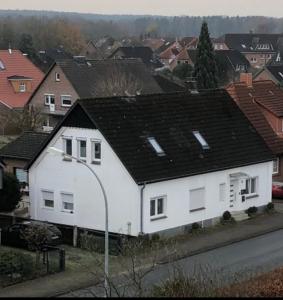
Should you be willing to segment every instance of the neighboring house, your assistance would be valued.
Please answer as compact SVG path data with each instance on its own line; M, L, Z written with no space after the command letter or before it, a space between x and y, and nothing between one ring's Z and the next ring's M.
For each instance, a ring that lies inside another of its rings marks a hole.
M166 42L165 40L160 38L160 39L149 38L144 40L143 41L143 45L147 47L150 47L152 50L154 52L165 44Z
M185 38L181 39L180 44L185 48L189 50L196 50L198 45L199 39L198 37L183 37ZM225 43L225 42L223 38L211 38L211 40L214 50L227 50L229 49Z
M272 151L276 157L273 164L273 180L283 182L283 105L283 91L271 81L252 81L252 74L243 74L240 82L232 84L227 88L227 90L243 112L247 117Z
M28 165L30 185L31 215L33 219L103 231L105 227L103 194L96 179L85 166L60 155L55 156L47 152L49 147L55 147L83 160L94 170L105 188L109 205L109 230L113 233L135 236L154 233L171 234L189 229L192 223L198 222L207 227L220 218L224 211L242 211L252 206L263 207L271 200L272 172L272 161L274 157L262 139L225 90L218 90L200 94L182 93L112 98L79 100L52 133L41 149Z
M282 86L283 86L283 64L279 64L281 65L268 65L266 66L259 72L254 76L254 81L271 80L276 84Z
M88 60L83 57L78 57L74 59L59 60L52 66L30 99L28 105L40 108L44 117L44 130L49 131L56 125L74 103L77 99L95 97L109 97L115 95L120 96L127 95L161 93L162 91L146 66L139 59L126 59L116 60L112 59L102 60Z
M84 56L88 58L89 59L103 59L105 58L101 50L94 45L96 44L92 41L89 41L85 48L81 51L80 56Z
M283 41L283 34L254 34L250 33L248 34L226 34L224 38L225 42L229 49L237 50L243 54L244 54L247 59L250 63L252 67L257 68L261 68L268 64L269 61L277 55L278 51L282 51Z
M177 64L176 59L179 54L182 50L182 47L179 42L173 42L175 43L171 43L169 47L168 47L162 52L158 55L161 62L166 66L170 68L170 70L173 70Z
M120 47L115 50L109 57L110 58L117 59L121 59L136 58L141 59L144 64L150 68L153 69L159 68L163 66L163 64L155 57L153 52L151 48L150 47L140 46L131 46L127 47Z
M44 74L28 59L26 55L23 55L21 51L9 49L10 50L0 50L0 119L7 117L12 110L22 110L28 101L31 95L43 78ZM0 122L1 130L6 134L12 133L15 130L9 124L8 119ZM7 120L7 127L5 127L5 123ZM1 128L3 123L5 128Z
M20 135L19 137L0 149L0 161L2 160L5 166L4 168L5 172L13 174L16 176L20 183L22 188L23 196L21 204L21 208L29 208L29 189L28 174L25 168L26 164L33 158L40 149L44 141L47 139L48 135L47 133L43 133L27 131Z
M0 160L0 190L3 189L3 182L4 168L5 167L4 163Z
M248 61L239 51L233 50L216 50L215 54L219 69L220 73L220 80L223 76L223 82L220 82L224 85L234 81L239 80L241 72L246 72L250 69L250 65ZM197 57L197 50L193 50L184 49L180 53L176 58L177 65L183 63L189 64L193 66L195 65Z

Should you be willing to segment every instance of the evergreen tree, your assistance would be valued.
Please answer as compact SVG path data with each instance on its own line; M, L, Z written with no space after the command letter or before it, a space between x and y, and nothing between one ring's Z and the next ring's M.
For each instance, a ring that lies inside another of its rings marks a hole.
M194 73L199 89L214 89L218 87L217 66L213 46L209 34L207 22L203 22L199 39L197 50L197 54Z

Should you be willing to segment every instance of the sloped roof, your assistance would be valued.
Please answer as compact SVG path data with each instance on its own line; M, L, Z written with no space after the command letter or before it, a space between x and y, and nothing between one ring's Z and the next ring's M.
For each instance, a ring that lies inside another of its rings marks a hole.
M280 40L281 39L283 38L283 34L252 34L246 33L248 34L226 34L225 37L225 42L227 46L231 49L237 50L241 52L268 52L273 51L271 52L277 51ZM257 44L267 44L271 45L271 49L256 49L255 45L259 45Z
M5 158L12 158L19 159L28 160L32 159L37 152L38 152L42 145L49 135L48 133L26 131L16 139L11 142L0 149L0 157Z
M158 74L154 75L154 77L161 88L165 93L170 93L174 92L183 91L185 90L185 88L184 84L180 82L180 80L174 79L169 78L164 75Z
M261 110L259 104L266 107L268 110L276 112L282 113L283 101L283 92L271 81L253 81L253 87L249 87L244 83L234 83L230 85L227 89L230 94L234 99L244 113L259 133L263 138L274 154L283 154L283 139L278 136L274 131ZM273 95L269 92L271 91Z
M143 94L149 94L162 92L160 88L143 62L138 59L116 59L94 60L87 60L77 61L73 59L69 59L65 60L58 60L56 65L60 66L66 76L77 92L80 98L99 97L109 97L114 95L121 96L134 92L138 90Z
M12 108L20 108L24 107L32 93L37 87L45 75L27 58L27 56L23 55L21 51L17 50L11 50L11 54L8 50L0 50L0 60L5 68L0 70L0 101ZM16 93L12 85L9 81L9 78L13 77L16 75L20 77L32 78L32 90L29 92L27 91L23 93Z
M138 184L160 181L227 169L269 161L274 158L269 149L250 123L225 90L217 90L195 95L187 93L179 93L129 97L79 100L53 132L41 151L47 146L61 126L83 127L82 123L88 121L102 133L128 171ZM153 137L164 151L165 155L159 157L148 141L148 137ZM208 143L209 148L204 150L192 132L197 130ZM39 151L37 155L28 166L29 168L41 152ZM88 128L92 127L85 123Z
M283 83L283 64L279 65L269 65L265 67L275 78L278 82ZM281 73L282 75L279 74Z

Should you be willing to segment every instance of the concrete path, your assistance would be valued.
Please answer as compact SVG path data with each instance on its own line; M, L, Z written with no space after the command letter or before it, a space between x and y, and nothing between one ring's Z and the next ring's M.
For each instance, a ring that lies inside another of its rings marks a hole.
M175 248L176 252L164 256L165 251L160 250L159 263L164 264L173 260L185 258L191 255L194 255L244 240L269 233L283 228L283 213L275 213L270 215L264 215L238 223L233 226L223 226L214 230L206 232L196 236L189 236L176 242ZM70 271L65 272L25 282L9 287L0 290L0 297L50 297L70 292L82 288L93 285L96 278L88 271L83 270L79 272Z

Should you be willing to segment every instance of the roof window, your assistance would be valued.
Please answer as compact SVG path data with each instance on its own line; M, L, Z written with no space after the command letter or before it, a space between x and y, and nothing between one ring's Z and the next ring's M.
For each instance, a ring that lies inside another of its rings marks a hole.
M240 45L242 46L242 48L246 49L246 45L244 44Z
M148 137L147 139L150 144L157 154L159 156L165 156L165 152L164 151L154 137Z
M0 70L4 70L5 68L5 67L2 61L0 59Z
M203 149L210 149L210 148L208 144L204 138L199 131L194 131L192 132L195 137L201 145Z
M283 78L283 76L282 72L277 73Z

